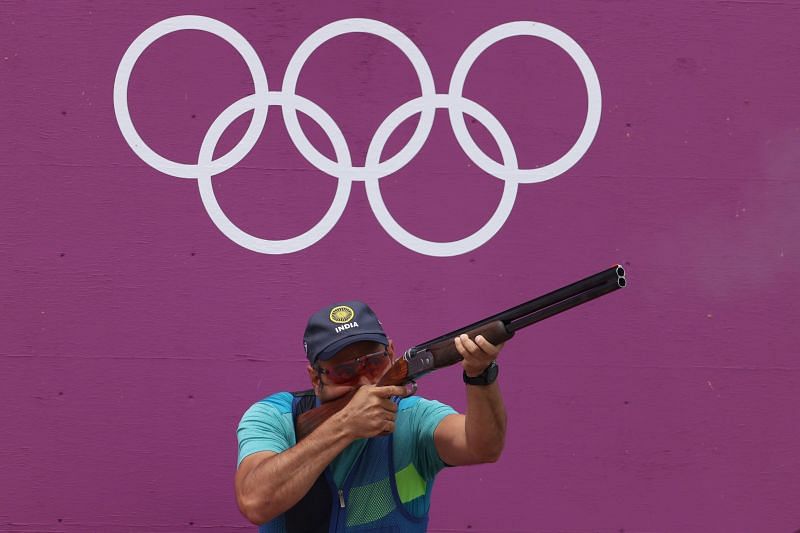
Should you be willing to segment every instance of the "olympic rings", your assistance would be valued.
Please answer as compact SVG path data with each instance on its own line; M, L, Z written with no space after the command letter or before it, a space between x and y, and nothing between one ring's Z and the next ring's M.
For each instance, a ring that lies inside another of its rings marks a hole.
M590 59L574 40L556 28L536 22L520 21L503 24L487 31L470 44L456 64L447 94L436 94L432 73L422 53L407 36L392 26L375 20L356 18L336 21L315 31L300 45L287 66L281 91L269 91L266 74L256 52L245 38L231 27L215 19L201 16L177 16L154 24L135 39L124 54L117 71L114 86L114 110L119 127L128 145L147 165L168 175L197 180L203 204L215 225L229 238L241 246L258 253L281 254L296 252L315 244L333 228L346 207L353 181L364 181L370 206L384 230L403 246L422 254L433 256L450 256L462 254L478 248L499 231L512 210L518 184L546 181L564 173L586 153L598 129L601 111L601 94L598 78ZM128 107L128 84L134 65L146 48L164 35L186 29L206 31L228 42L244 59L253 80L254 92L230 105L214 121L203 139L196 164L183 164L164 158L147 145L134 127ZM488 110L461 95L467 74L478 56L494 43L512 36L532 36L548 40L567 52L579 68L587 88L588 104L584 126L575 144L559 159L540 168L520 169L512 142L502 125ZM238 164L255 145L263 130L270 104L280 106L290 138L303 157L317 169L339 180L332 204L319 222L301 235L283 240L260 239L238 228L223 212L213 191L212 178ZM401 105L385 118L371 139L364 167L355 167L344 135L329 114L315 103L295 93L298 78L304 64L315 50L330 39L352 32L369 33L383 38L396 45L410 61L419 78L421 95ZM457 241L443 242L426 241L408 232L391 216L381 196L379 179L406 166L421 149L431 131L437 107L447 109L454 134L464 153L483 171L505 181L502 197L494 214L478 231ZM321 154L309 141L299 124L296 111L301 111L317 123L328 136L334 149L335 162ZM253 115L244 136L227 154L213 160L214 151L222 134L235 119L251 111ZM475 143L465 126L464 113L477 120L489 131L500 149L502 164L491 159ZM399 125L415 114L420 114L420 120L409 142L391 158L381 162L381 155L386 142Z

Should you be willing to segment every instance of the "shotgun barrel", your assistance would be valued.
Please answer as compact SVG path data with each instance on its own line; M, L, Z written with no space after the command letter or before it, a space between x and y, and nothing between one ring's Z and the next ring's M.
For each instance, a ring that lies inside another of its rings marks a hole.
M625 270L619 263L603 271L469 325L450 332L410 348L402 355L408 364L407 381L413 380L430 371L457 363L462 358L455 348L453 339L466 332L471 338L481 334L494 344L498 344L511 338L516 331L608 293L626 286Z

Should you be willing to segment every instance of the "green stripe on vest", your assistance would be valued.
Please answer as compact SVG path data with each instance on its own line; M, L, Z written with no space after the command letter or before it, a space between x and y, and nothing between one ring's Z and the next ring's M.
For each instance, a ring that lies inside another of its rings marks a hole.
M425 495L427 486L426 482L418 472L412 462L408 466L399 471L395 475L397 488L401 502L406 503L414 499Z

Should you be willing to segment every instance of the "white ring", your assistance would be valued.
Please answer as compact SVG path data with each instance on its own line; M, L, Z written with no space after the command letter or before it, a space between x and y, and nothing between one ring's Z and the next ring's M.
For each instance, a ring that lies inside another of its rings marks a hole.
M511 179L521 183L530 183L546 181L563 173L573 166L587 151L593 140L599 125L601 110L601 95L598 77L589 57L572 38L554 27L540 23L524 21L518 21L504 24L491 29L480 36L466 49L457 63L450 82L449 94L461 97L466 76L477 57L491 45L503 39L515 36L529 36L540 37L553 43L568 53L578 66L586 84L588 96L587 117L581 134L571 149L556 161L545 166L533 169L511 169L499 164L490 158L477 146L466 128L463 115L459 110L453 107L449 108L449 116L455 136L466 155L485 172L507 180Z
M146 48L158 39L172 32L189 29L205 31L214 34L232 45L245 61L250 71L254 84L255 97L262 103L257 105L250 124L243 137L231 151L216 160L210 161L203 171L218 174L234 166L245 157L256 143L263 129L267 114L267 98L268 88L266 74L256 52L245 38L231 27L217 20L208 17L187 15L169 18L155 24L147 29L135 39L123 56L117 71L114 84L114 110L122 134L133 151L148 165L168 175L183 178L195 178L200 169L198 165L180 163L164 158L149 147L139 135L133 124L128 107L128 84L134 65Z
M406 35L390 25L372 19L352 18L337 21L329 24L312 33L299 47L289 62L284 78L282 91L287 94L294 94L301 69L313 51L328 40L347 33L362 32L382 37L398 47L409 59L417 74L423 98L435 95L434 79L429 67L422 53ZM417 128L406 146L386 162L380 163L371 168L369 164L362 168L349 166L345 167L339 162L332 161L319 152L310 142L301 128L294 108L284 105L282 109L285 124L291 139L306 160L321 171L335 177L362 180L384 176L405 165L413 158L425 142L432 127L434 118L434 108L423 110ZM345 142L344 148L349 150Z
M511 212L517 191L517 182L513 180L505 180L503 194L496 210L487 223L474 233L457 241L443 242L429 241L416 236L407 231L392 217L383 201L380 191L379 180L375 179L366 181L366 189L370 206L384 230L403 246L422 254L440 257L458 255L473 250L488 241L502 226ZM476 103L461 97L460 109L480 121L493 136L500 150L507 167L517 168L516 154L508 134L496 118L484 108ZM370 145L366 161L367 166L378 160L386 141L397 126L412 115L426 109L428 102L419 98L405 104L390 114L378 130L382 134L374 137ZM437 103L439 107L448 107L452 105L454 97L450 95L438 95Z
M201 198L208 214L214 223L227 237L243 247L260 253L281 254L296 252L314 244L326 235L334 226L340 217L348 201L352 181L343 178L339 179L335 195L331 205L321 220L314 226L302 234L292 238L281 240L271 240L255 237L242 230L229 219L220 206L214 193L211 179L214 174L202 171L197 177ZM202 143L197 167L202 169L207 168L220 137L230 124L244 113L254 110L253 106L259 104L256 95L251 95L236 102L223 111L210 127ZM341 151L341 146L346 146L342 133L331 117L318 106L307 99L294 95L292 104L318 123L334 142L334 146L338 147L336 156L349 164L349 154L345 151ZM268 98L270 103L281 104L286 101L285 95L278 93L269 93Z

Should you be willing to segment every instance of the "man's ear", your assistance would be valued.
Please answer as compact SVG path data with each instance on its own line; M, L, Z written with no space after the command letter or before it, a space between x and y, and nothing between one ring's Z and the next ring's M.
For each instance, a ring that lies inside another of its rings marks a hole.
M313 388L316 394L319 395L319 390L321 382L319 374L311 365L307 365L307 370Z
M388 339L387 351L392 359L395 357L394 346L392 339Z

